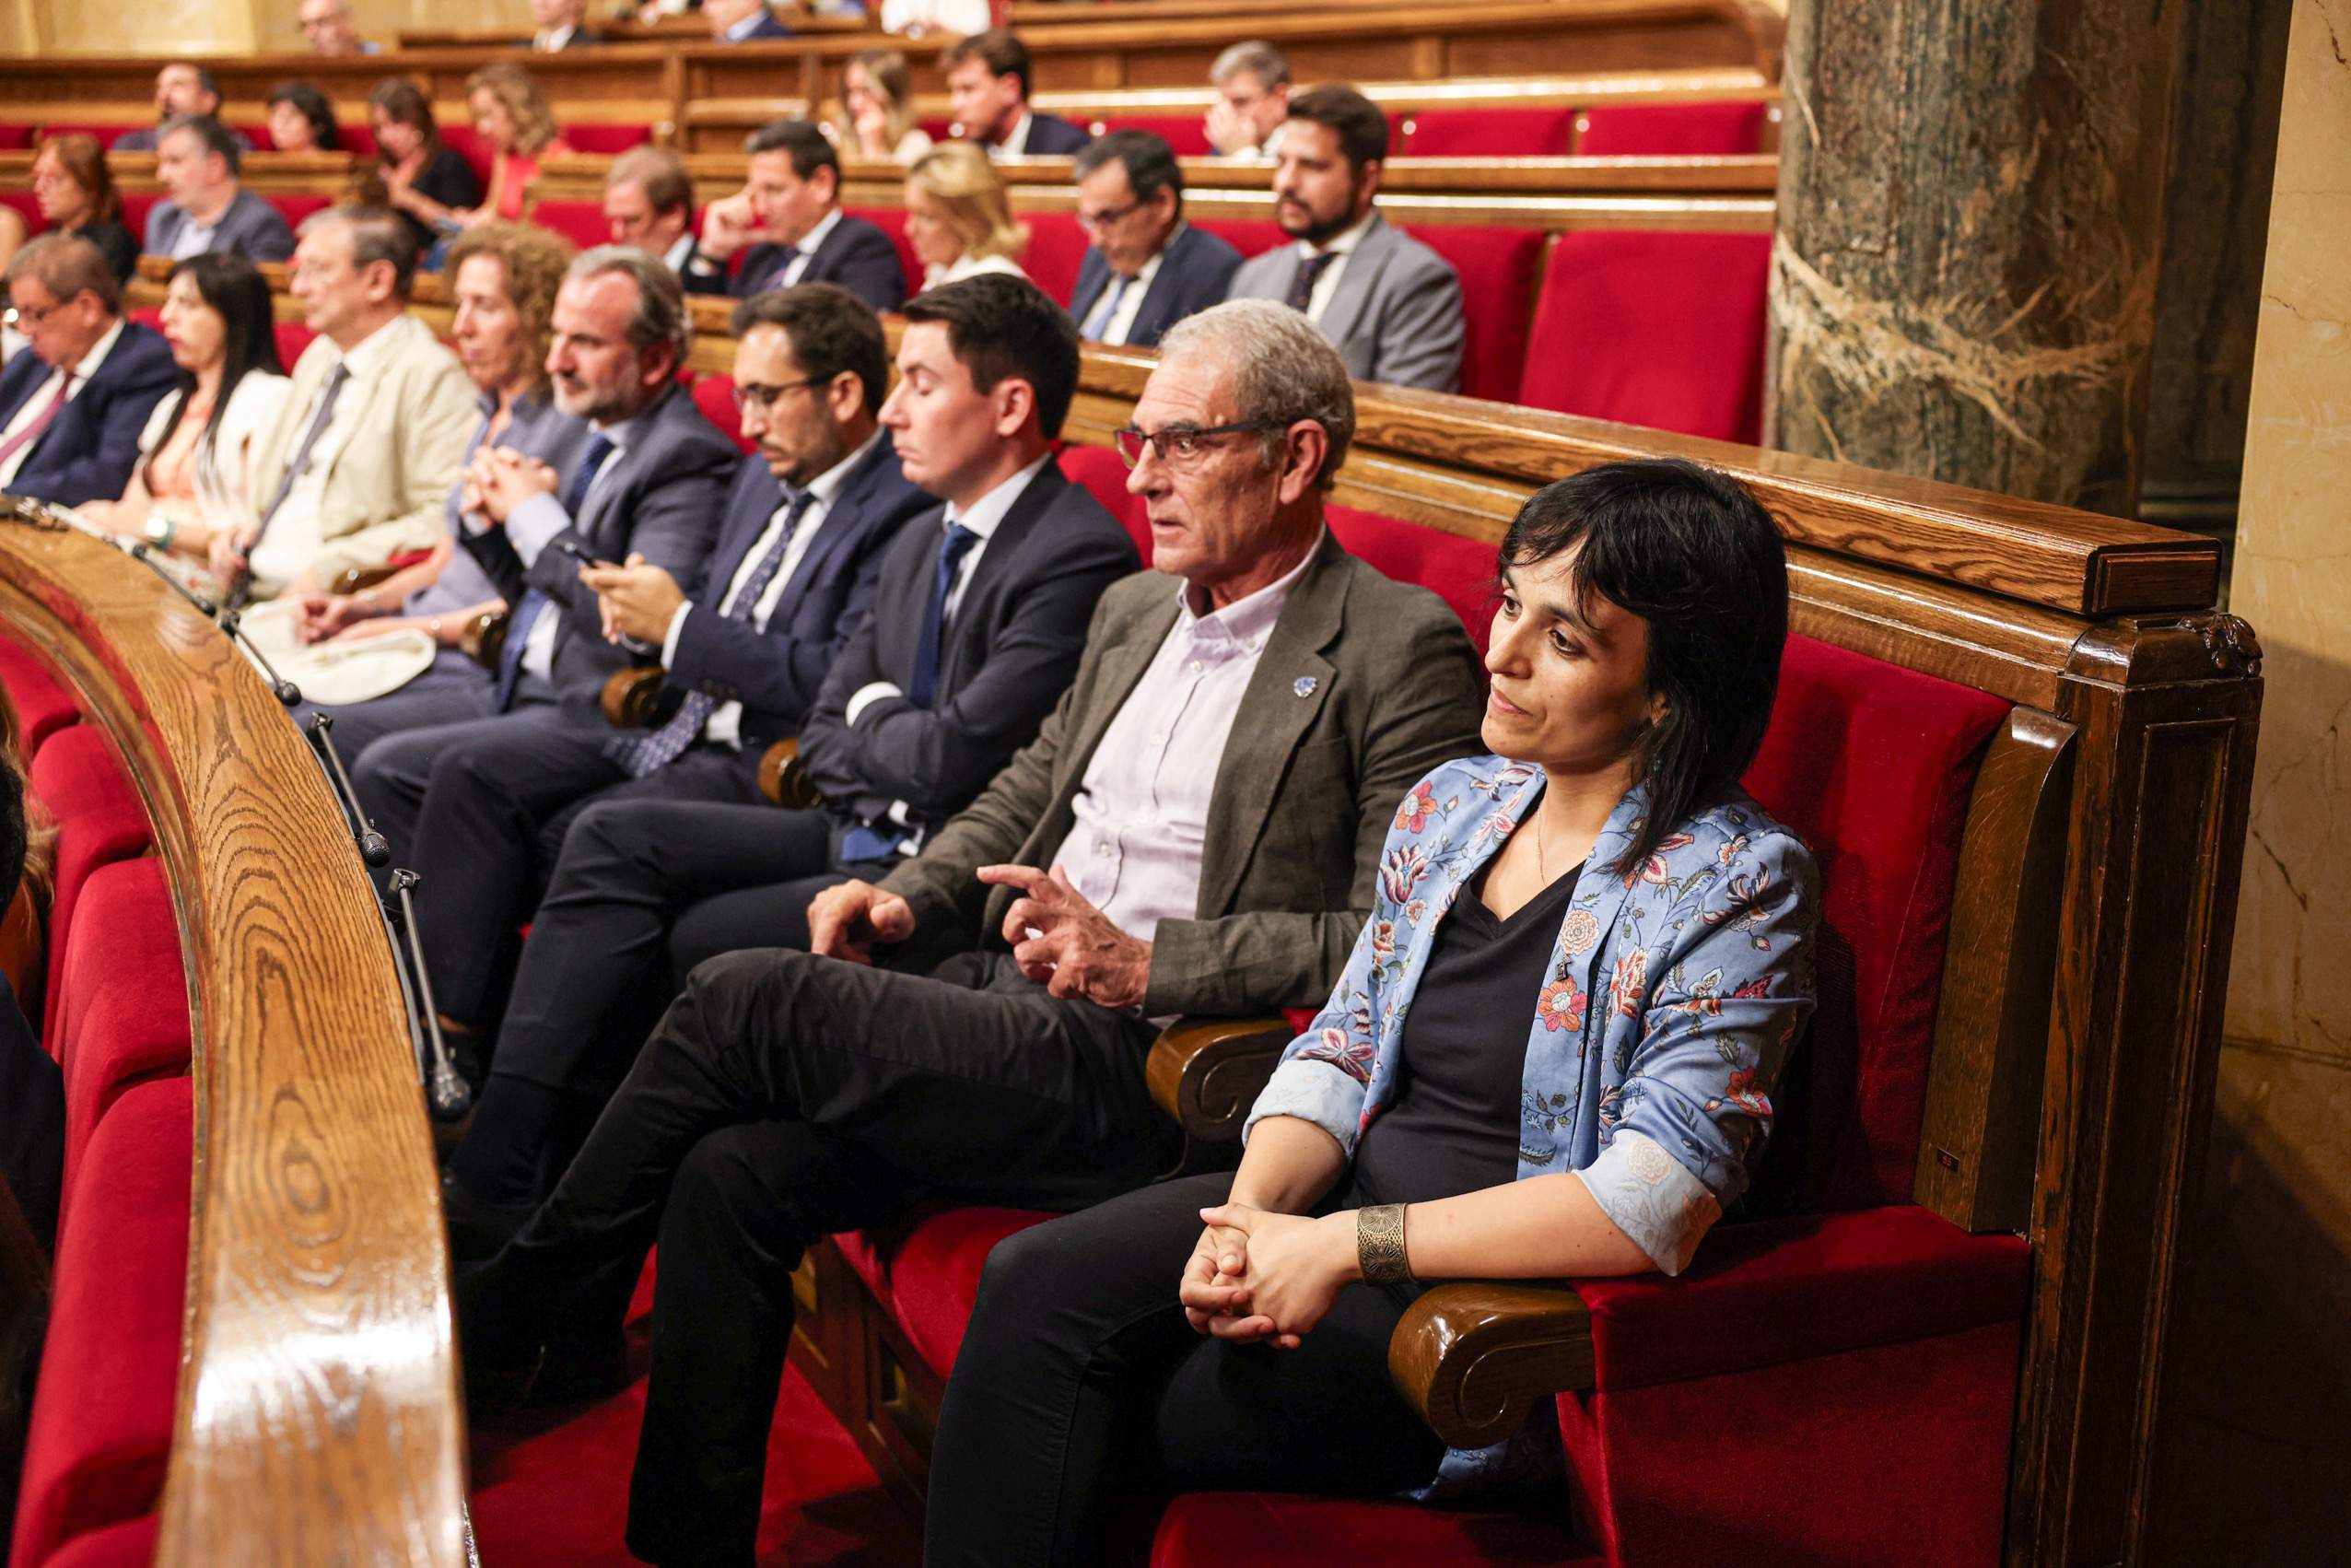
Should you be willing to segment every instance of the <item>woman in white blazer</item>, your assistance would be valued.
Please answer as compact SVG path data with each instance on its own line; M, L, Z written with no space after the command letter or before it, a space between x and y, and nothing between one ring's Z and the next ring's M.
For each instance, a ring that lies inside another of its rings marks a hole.
M204 559L215 532L253 514L253 449L278 418L290 389L275 347L268 285L249 260L232 253L205 253L181 260L170 272L160 323L181 371L180 386L157 406L141 438L139 462L120 501L86 503L80 509L85 519L115 533L195 560Z

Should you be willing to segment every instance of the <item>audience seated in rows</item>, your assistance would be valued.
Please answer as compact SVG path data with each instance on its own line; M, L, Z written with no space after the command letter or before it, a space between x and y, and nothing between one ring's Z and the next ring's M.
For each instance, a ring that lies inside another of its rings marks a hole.
M44 235L29 241L10 259L6 275L11 310L29 346L0 370L0 491L69 505L121 497L137 458L139 438L155 408L175 383L171 351L160 334L122 316L122 286L97 245L71 236Z
M455 479L472 415L472 391L455 357L407 310L417 252L400 216L382 209L329 208L305 221L290 287L316 336L296 363L281 415L257 446L251 471L255 502L251 522L214 539L211 567L222 582L260 596L315 593L347 570L380 570L404 556L430 549L440 535L442 500Z
M1389 141L1387 121L1376 106L1351 87L1323 86L1292 94L1274 179L1276 222L1298 242L1244 261L1234 278L1232 297L1279 299L1307 314L1341 350L1351 376L1359 380L1454 392L1459 389L1465 336L1462 291L1455 270L1430 248L1387 225L1374 204Z
M940 55L959 134L982 146L991 160L1007 157L1069 156L1090 140L1084 129L1052 113L1031 110L1032 64L1026 46L1010 29L994 29L958 40Z
M115 138L112 150L126 152L159 152L162 136L173 121L190 118L216 118L223 101L214 75L208 68L184 62L172 62L158 70L154 94L157 128L133 131ZM241 132L226 133L240 154L253 151L251 142Z
M549 395L549 361L555 298L575 255L569 244L535 226L495 221L471 228L451 245L447 270L453 307L452 341L481 415L462 454L467 469L485 451L504 451L564 470L574 464L589 436L584 424L556 408ZM442 509L447 527L427 560L355 592L308 595L298 608L298 635L308 641L360 639L411 628L423 631L432 646L432 663L373 700L327 708L339 750L353 760L385 734L489 713L494 677L461 649L482 618L508 609L502 588L463 545L466 516L481 504L472 482L462 476L448 488Z
M1287 119L1292 76L1288 59L1269 41L1252 40L1234 43L1222 52L1211 67L1210 79L1218 96L1207 113L1204 129L1210 144L1219 155L1236 159L1269 160L1278 158Z
M909 168L904 189L905 228L908 244L925 267L925 290L991 272L1025 278L1018 261L1029 240L1028 229L1013 221L1004 181L987 158L968 142L946 142L936 146Z
M342 151L340 132L334 121L332 104L322 90L308 81L289 80L274 86L267 100L267 125L274 150L282 153L330 153Z
M177 387L156 407L139 439L139 458L119 501L93 500L78 508L84 521L130 542L141 539L157 550L208 561L213 539L238 529L253 516L252 474L256 450L280 419L292 385L280 362L273 327L270 287L251 262L231 252L206 252L172 264L159 322L178 369Z
M682 158L668 148L639 146L614 158L603 185L602 208L612 243L631 245L661 259L685 287L692 283L688 268L696 252L692 182Z
M933 146L932 137L915 123L910 70L905 53L894 49L865 51L851 57L843 68L843 95L837 112L826 127L847 157L862 161L910 165Z
M793 36L792 29L778 20L768 8L766 0L704 0L701 9L714 43L731 43L779 40Z
M0 1181L43 1254L53 1245L60 1194L65 1129L63 1078L57 1061L43 1047L7 973L0 971ZM55 836L27 788L18 715L8 694L0 690L0 914L25 908L37 923L41 915L32 894ZM12 1376L21 1369L12 1354L0 1353L0 1376ZM14 1349L16 1325L0 1323L0 1344ZM0 1393L0 1408L21 1419L22 1410ZM12 1491L15 1478L12 1468L4 1478Z
M298 10L298 24L312 53L328 57L379 53L380 45L357 38L348 0L302 0Z
M454 234L483 203L482 188L472 166L442 139L429 101L411 79L395 76L380 81L368 95L368 114L386 204L401 215L420 252L427 250L444 234Z
M813 282L832 282L847 288L878 312L895 311L906 298L906 275L894 242L875 226L839 210L839 156L819 129L804 120L779 119L761 127L745 139L748 170L745 190L708 205L696 252L681 276L688 291L746 298L780 287ZM727 267L741 257L731 277Z
M530 0L535 29L529 47L535 53L559 53L567 50L592 46L605 41L602 34L586 27L587 0Z
M460 215L469 221L520 218L543 158L570 156L572 149L562 139L552 110L534 78L520 66L502 60L484 66L468 76L465 91L477 135L491 159L488 183L480 206L472 215Z
M1148 132L1119 129L1090 144L1074 159L1079 224L1091 237L1071 301L1071 313L1087 341L1152 347L1177 322L1223 299L1242 257L1230 242L1184 222L1182 170L1164 140Z
M1323 495L1352 434L1352 396L1340 358L1305 322L1277 305L1241 302L1205 311L1171 333L1126 437L1161 570L1128 578L1103 595L1071 684L1040 732L972 803L877 882L852 879L818 895L807 910L811 952L742 952L696 967L548 1199L491 1263L459 1276L460 1330L471 1388L485 1408L515 1392L551 1339L611 1351L646 1247L659 1239L652 1369L631 1509L630 1549L655 1562L741 1561L749 1554L800 1251L827 1232L885 1221L919 1198L949 1196L1073 1209L1142 1184L1172 1165L1182 1140L1143 1083L1154 1018L1308 1004L1328 994L1372 907L1384 834L1410 782L1470 748L1481 694L1475 655L1458 621L1431 591L1393 582L1349 556L1322 525ZM905 397L969 396L961 371L932 372L918 299L901 359ZM1055 311L1066 345L1032 449L1059 419L1076 369L1076 334ZM915 695L887 691L843 716L852 729L904 722ZM996 386L1007 420L1047 391L1010 378ZM942 291L1020 288L985 277Z
M96 137L83 132L42 139L35 154L30 171L33 193L49 232L81 238L98 245L119 281L127 284L136 270L139 243L123 222L123 203Z
M1811 1008L1819 882L1807 849L1738 788L1772 711L1787 610L1783 547L1770 519L1736 484L1684 462L1606 464L1545 488L1523 508L1500 550L1503 590L1485 662L1492 679L1479 755L1444 764L1404 795L1388 825L1381 883L1345 973L1252 1106L1240 1169L1165 1182L1015 1235L992 1251L943 1404L930 1476L926 1562L1082 1564L1104 1561L1105 1525L1124 1491L1291 1490L1382 1497L1429 1487L1455 1496L1558 1469L1560 1438L1549 1399L1520 1434L1492 1449L1448 1453L1387 1375L1389 1338L1423 1281L1678 1273L1753 1176L1772 1128L1771 1094Z
M242 154L232 133L211 116L181 116L165 123L157 150L157 178L170 195L147 215L144 252L177 260L213 251L231 252L256 262L285 262L295 252L295 238L284 216L267 201L241 188L239 177Z

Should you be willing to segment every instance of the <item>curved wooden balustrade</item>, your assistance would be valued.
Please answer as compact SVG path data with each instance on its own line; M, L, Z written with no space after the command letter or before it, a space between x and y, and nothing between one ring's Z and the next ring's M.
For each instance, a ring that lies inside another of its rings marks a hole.
M138 562L87 536L0 521L0 620L75 688L143 795L178 918L190 990L197 1134L182 1369L157 1561L172 1568L341 1563L462 1563L462 1432L434 1160L389 945L343 816L297 728L223 635Z

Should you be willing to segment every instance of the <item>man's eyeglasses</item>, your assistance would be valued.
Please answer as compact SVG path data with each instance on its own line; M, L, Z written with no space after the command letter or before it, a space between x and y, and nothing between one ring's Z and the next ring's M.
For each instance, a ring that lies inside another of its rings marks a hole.
M789 392L822 384L822 380L811 378L777 385L752 383L737 383L731 389L733 401L739 411L758 412L771 406Z
M1091 214L1081 210L1075 215L1078 224L1086 230L1098 231L1107 228L1140 209L1145 204L1139 200L1119 207Z
M1274 421L1254 420L1204 427L1177 424L1150 433L1129 426L1114 432L1114 444L1129 469L1140 465L1146 444L1154 450L1161 462L1186 467L1205 454L1213 439L1244 432L1260 433L1283 427Z

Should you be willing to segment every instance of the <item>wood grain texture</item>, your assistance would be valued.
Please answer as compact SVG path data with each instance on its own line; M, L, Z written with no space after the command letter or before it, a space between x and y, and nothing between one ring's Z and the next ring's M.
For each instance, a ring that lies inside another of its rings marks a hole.
M1294 1034L1285 1018L1274 1016L1245 1019L1187 1019L1169 1026L1155 1039L1146 1061L1146 1080L1153 1099L1194 1139L1204 1142L1236 1141L1248 1111Z
M1571 1288L1467 1281L1434 1285L1411 1303L1393 1330L1389 1352L1390 1379L1433 1431L1452 1448L1479 1449L1508 1439L1524 1425L1538 1399L1592 1387L1594 1361L1589 1312Z
M462 1437L433 1153L387 942L345 822L303 741L241 655L141 565L85 536L0 523L0 618L76 687L145 801L179 920L190 991L198 1131L184 1356L157 1562L172 1565L462 1562Z

